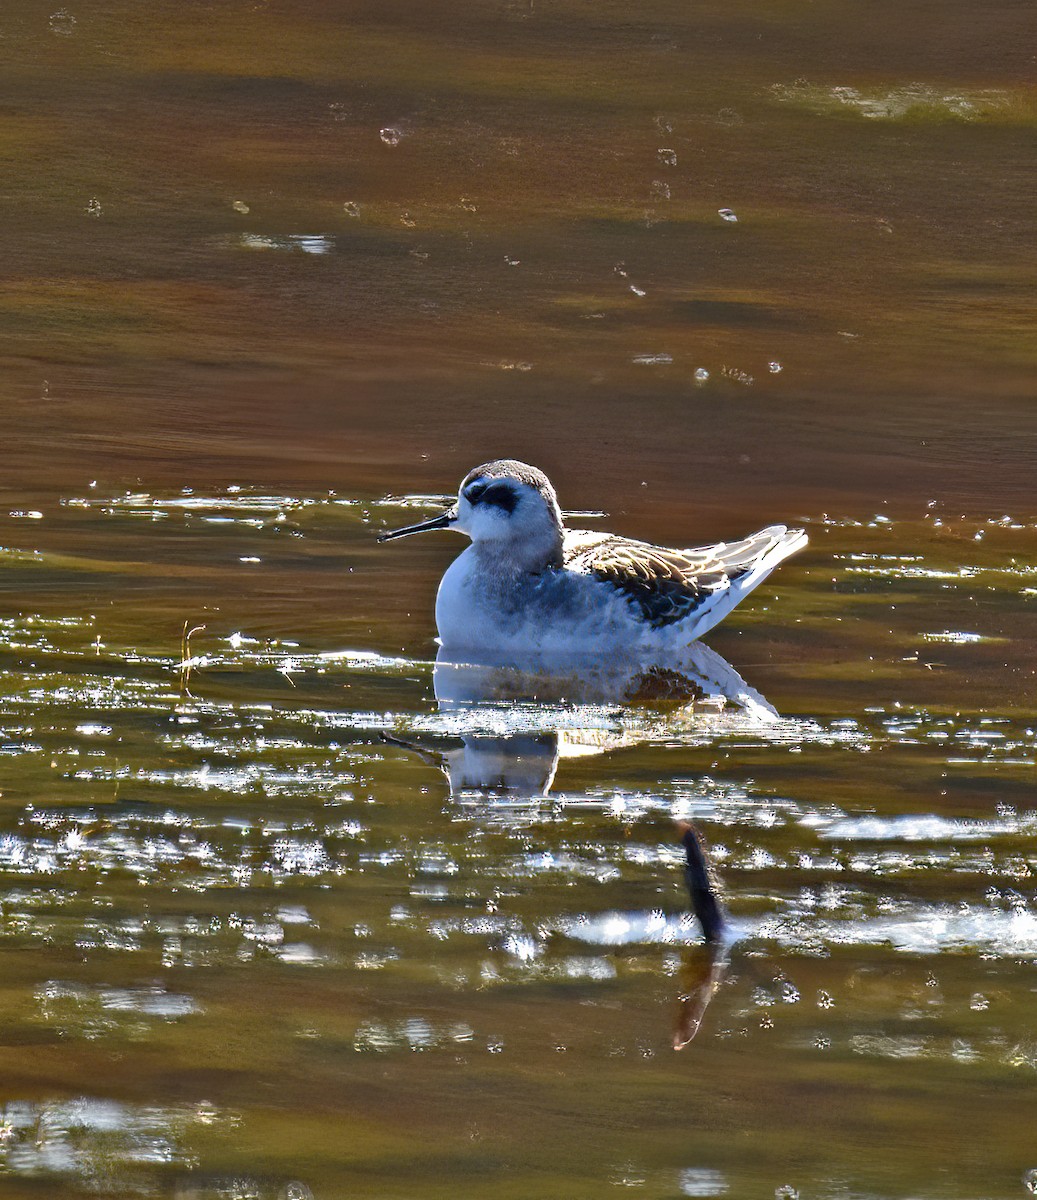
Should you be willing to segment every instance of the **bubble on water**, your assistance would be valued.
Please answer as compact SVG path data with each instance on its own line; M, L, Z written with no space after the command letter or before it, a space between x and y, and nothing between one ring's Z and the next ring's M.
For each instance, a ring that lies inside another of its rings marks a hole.
M88 201L85 211L87 215L94 217L100 217L102 211L102 207L98 199L95 196Z
M831 1048L831 1040L827 1037L819 1036L814 1039L814 1048L822 1050L826 1050Z
M631 284L629 290L635 295L639 297L643 297L646 295L646 291L640 288L635 285Z
M780 998L783 1003L792 1004L797 1003L801 997L799 991L790 981L785 981L781 983L779 994Z
M504 258L504 262L508 265L514 267L520 265L521 260L505 255Z
M832 996L824 989L820 989L817 994L817 1004L819 1008L828 1009L834 1007L835 1002Z
M657 157L660 163L671 167L677 165L677 156L676 151L670 148L659 148L657 151Z
M782 363L775 361L768 362L768 369L771 374L778 374L783 370Z
M981 993L978 992L973 994L970 1000L970 1008L975 1011L984 1011L989 1008L990 1000Z
M1027 1190L1033 1194L1037 1194L1037 1168L1031 1168L1023 1172L1022 1181Z
M379 136L383 143L389 146L394 146L398 145L403 135L401 130L396 127L388 126L380 129Z
M653 197L660 199L669 200L671 196L669 185L660 180L653 180L651 189Z
M342 206L344 213L351 218L359 218L360 214L360 207L356 202L350 201L345 201Z
M799 1200L799 1192L795 1187L789 1184L784 1184L775 1189L775 1200Z
M408 228L412 228L416 226L416 222L409 212L403 212L400 217L401 224Z
M250 211L249 205L243 201L237 200L232 203L232 208L237 212L243 214L248 214Z
M464 210L470 212L476 212L477 208L474 202L469 197L462 196L459 201L460 207Z
M694 372L693 377L696 384L700 386L706 383L710 377L710 373L705 367L699 367Z
M722 208L718 210L718 214L724 221L731 222L737 222L738 218L734 211L728 208Z
M49 17L49 25L52 32L60 36L71 36L74 32L77 22L75 17L66 9L59 9Z

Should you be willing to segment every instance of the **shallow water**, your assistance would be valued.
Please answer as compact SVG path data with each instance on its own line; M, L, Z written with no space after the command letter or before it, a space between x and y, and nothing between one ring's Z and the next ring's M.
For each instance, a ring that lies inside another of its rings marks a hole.
M1 14L4 287L0 290L6 452L0 499L0 1039L0 1196L286 1199L416 1196L1011 1198L1037 1189L1034 848L1037 640L1030 11L1005 3L933 9L522 3L419 5L125 4L63 9L17 0ZM446 536L376 546L376 532L434 511L474 463L505 452L546 468L580 524L679 545L732 537L776 519L804 524L812 540L681 664L570 664L554 673L475 671L437 660L431 604L454 545ZM691 820L706 842L730 924L720 947L706 947L689 907L674 819Z

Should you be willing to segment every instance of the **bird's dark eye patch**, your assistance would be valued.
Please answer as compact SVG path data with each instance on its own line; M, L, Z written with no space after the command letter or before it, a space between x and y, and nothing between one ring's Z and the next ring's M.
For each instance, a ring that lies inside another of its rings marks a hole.
M494 505L509 515L513 512L518 502L518 495L512 487L502 482L487 487L480 497L480 502Z

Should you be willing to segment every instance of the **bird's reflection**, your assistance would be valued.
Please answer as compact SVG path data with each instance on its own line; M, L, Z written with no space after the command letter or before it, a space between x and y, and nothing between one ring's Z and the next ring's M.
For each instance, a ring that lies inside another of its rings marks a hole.
M560 760L593 755L679 733L705 735L720 722L770 723L779 720L776 710L718 653L697 642L664 662L617 658L462 658L441 648L434 668L434 689L441 713L456 715L456 734L449 739L391 738L439 765L447 776L452 796L466 791L487 794L513 793L532 797L548 795Z
M522 656L494 657L462 656L440 647L434 670L434 690L441 707L515 700L544 704L618 705L686 705L705 702L731 702L759 719L776 720L779 714L720 654L698 641L663 660L619 656L599 657Z
M474 794L518 800L548 796L560 761L679 735L693 742L747 724L755 726L780 721L779 713L719 653L695 642L664 662L627 659L462 658L441 648L434 669L434 694L452 735L434 737L386 737L440 767L448 779L451 796ZM704 945L689 949L683 966L673 1044L679 1050L694 1038L727 968L727 925L704 845L696 829L686 822L676 822L675 836L685 849L685 878L691 910L701 925Z
M429 740L384 734L382 739L418 753L426 761L440 768L447 777L451 795L474 793L490 796L506 794L527 797L545 796L549 791L560 759L562 735L557 731L497 736L479 733L465 733L445 744L436 744Z

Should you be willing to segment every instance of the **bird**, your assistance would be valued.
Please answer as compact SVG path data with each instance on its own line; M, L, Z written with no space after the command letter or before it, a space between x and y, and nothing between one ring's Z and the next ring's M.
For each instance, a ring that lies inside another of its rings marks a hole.
M566 528L554 487L543 472L518 460L500 459L477 466L461 481L456 504L434 518L379 534L379 543L431 530L454 530L468 536L472 543L450 564L439 585L435 613L440 644L453 649L548 654L637 654L669 652L691 644L719 622L783 560L807 545L805 531L773 524L738 541L688 549L671 549L613 534Z

